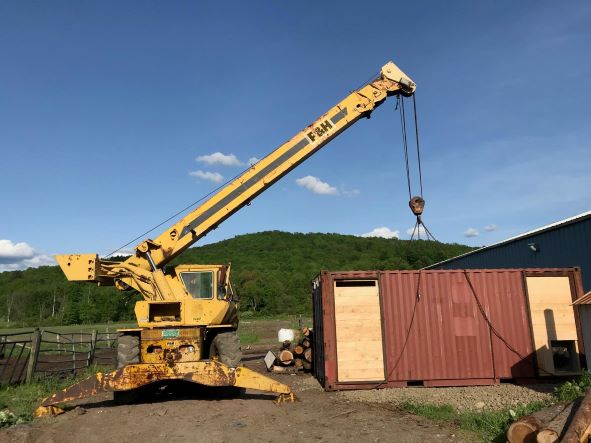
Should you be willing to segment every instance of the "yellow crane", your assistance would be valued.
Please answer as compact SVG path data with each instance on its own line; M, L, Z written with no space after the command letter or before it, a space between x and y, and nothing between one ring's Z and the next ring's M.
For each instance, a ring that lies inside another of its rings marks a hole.
M415 83L392 62L387 62L376 78L353 92L304 129L247 170L154 239L147 239L138 244L133 255L122 261L103 260L96 254L72 254L55 256L68 280L92 282L102 285L113 285L121 291L135 290L145 298L135 304L138 329L119 330L117 370L107 374L99 373L44 400L36 415L55 414L61 412L57 404L90 396L101 390L113 390L116 397L121 397L137 388L156 381L180 379L210 386L231 386L278 393L278 400L294 399L288 386L241 366L240 343L236 332L238 325L238 304L230 282L230 265L193 265L165 266L172 260L244 206L358 120L368 116L391 95L412 96L416 87Z

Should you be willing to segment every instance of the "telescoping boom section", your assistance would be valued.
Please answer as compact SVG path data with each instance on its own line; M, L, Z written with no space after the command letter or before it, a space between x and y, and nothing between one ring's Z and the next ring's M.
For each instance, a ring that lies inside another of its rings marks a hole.
M131 287L143 293L153 293L149 285L145 285L131 274L144 273L139 270L151 272L161 268L216 227L222 222L251 201L358 120L367 116L389 96L401 94L407 96L413 95L416 87L415 83L393 63L389 62L383 66L377 78L351 93L327 112L224 187L205 202L154 239L148 239L137 245L135 255L120 263L101 260L96 255L58 256L58 262L70 280L96 281L106 284L120 282L122 288ZM145 276L151 280L153 276Z

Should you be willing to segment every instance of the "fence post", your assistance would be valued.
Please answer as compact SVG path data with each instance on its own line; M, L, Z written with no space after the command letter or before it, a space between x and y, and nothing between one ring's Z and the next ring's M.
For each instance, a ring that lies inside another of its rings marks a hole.
M97 337L97 330L92 330L91 340L89 354L87 367L89 367L94 360L94 356L96 347Z
M75 339L73 333L72 335L72 351L73 369L73 376L76 376L76 356Z
M41 331L37 327L32 334L31 341L31 345L28 363L26 377L26 382L29 383L32 381L34 373L36 368L39 352L41 337Z
M2 335L0 339L0 358L4 358L4 356L6 345L7 337L6 335Z

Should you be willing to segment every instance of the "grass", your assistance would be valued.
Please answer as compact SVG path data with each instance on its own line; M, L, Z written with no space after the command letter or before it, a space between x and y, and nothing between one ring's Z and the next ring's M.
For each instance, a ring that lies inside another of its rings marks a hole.
M98 371L97 367L92 367L75 377L58 378L56 377L48 377L38 378L29 384L9 385L0 388L0 411L5 413L0 413L0 427L13 424L31 421L34 417L34 412L41 400L58 391L65 388L82 379Z
M125 323L106 323L98 324L76 325L52 326L40 326L39 329L42 329L63 334L70 333L78 333L83 332L87 333L95 330L102 332L108 331L112 332L118 329L133 328L137 327L137 324L132 322ZM29 331L36 328L32 327L18 328L12 328L0 328L0 333L19 333Z
M256 333L250 332L240 332L238 333L240 340L241 344L246 345L259 343L260 339L260 338Z
M561 385L555 389L554 395L559 402L569 402L574 400L580 396L584 395L589 388L591 388L591 372L585 371L578 379L566 382Z
M459 411L450 405L443 405L421 404L406 402L400 406L404 411L427 418L434 421L438 421L451 422L463 430L471 432L477 435L482 441L491 442L504 442L506 430L510 423L517 419L546 407L549 404L545 402L535 402L525 406L521 406L514 409L510 409L493 411Z
M574 380L565 382L556 388L553 394L553 399L545 402L534 402L527 405L514 408L492 411L459 411L450 405L419 404L410 402L405 403L400 406L404 411L436 421L451 422L463 430L475 433L485 442L504 442L507 428L513 421L542 409L554 403L564 403L573 401L584 394L591 386L591 372L585 371L580 377Z

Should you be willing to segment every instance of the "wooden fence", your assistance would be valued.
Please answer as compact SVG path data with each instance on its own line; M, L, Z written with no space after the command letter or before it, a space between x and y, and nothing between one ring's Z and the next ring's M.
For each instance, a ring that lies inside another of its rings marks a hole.
M110 368L116 365L117 332L99 332L95 330L88 332L61 333L48 330L35 329L16 333L0 334L0 385L29 382L37 375L43 376L52 375L58 376L75 375L93 365L105 366Z

